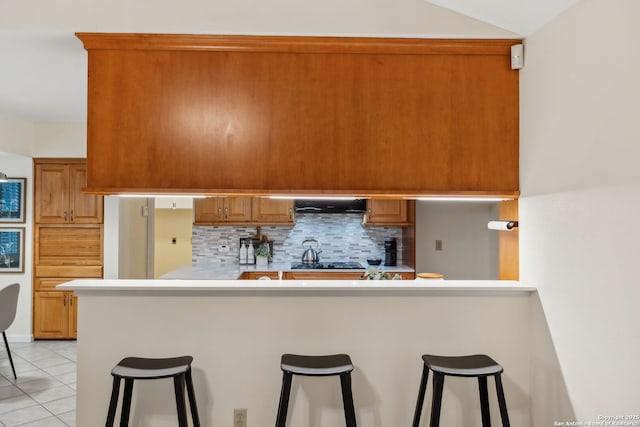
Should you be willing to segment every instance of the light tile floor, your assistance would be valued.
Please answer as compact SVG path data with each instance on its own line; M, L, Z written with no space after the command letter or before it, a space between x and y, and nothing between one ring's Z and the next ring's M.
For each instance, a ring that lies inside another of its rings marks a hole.
M29 343L9 343L18 378L15 382L9 360L1 338L0 339L0 427L56 427L75 426L76 386L76 341L37 341Z

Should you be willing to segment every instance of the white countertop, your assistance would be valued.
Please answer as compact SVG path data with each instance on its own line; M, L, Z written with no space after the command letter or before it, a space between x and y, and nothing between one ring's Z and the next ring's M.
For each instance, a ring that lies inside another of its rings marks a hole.
M191 264L186 265L172 271L161 276L160 279L176 279L189 280L193 279L230 280L239 279L244 272L287 272L291 271L308 272L355 272L360 271L364 272L368 266L365 262L360 262L363 266L363 270L321 269L306 269L292 270L290 262L273 262L264 267L258 267L255 265L246 265L214 263L209 264L205 263ZM410 272L414 272L414 269L406 265L390 266L379 265L378 269L391 273Z
M245 280L241 281L233 280L137 280L79 279L56 286L62 290L72 290L81 295L85 293L116 294L183 294L206 293L245 294L249 295L290 293L303 294L353 294L364 295L384 293L391 294L433 293L438 294L501 293L530 293L536 291L535 287L523 285L516 281L434 280Z

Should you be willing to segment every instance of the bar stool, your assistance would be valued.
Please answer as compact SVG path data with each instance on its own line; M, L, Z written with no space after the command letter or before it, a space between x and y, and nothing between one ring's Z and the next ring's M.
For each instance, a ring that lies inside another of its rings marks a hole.
M423 403L424 401L429 370L434 372L433 387L434 392L431 416L430 427L435 427L439 426L443 387L445 375L461 377L474 377L478 378L483 427L491 427L487 382L487 376L495 377L496 389L503 427L510 427L504 393L501 380L502 366L486 355L477 355L450 357L445 356L423 355L424 366L413 423L413 427L419 426Z
M353 369L353 365L349 356L345 354L341 354L321 356L309 356L290 354L283 354L281 360L281 368L283 372L283 381L279 405L276 422L276 427L285 427L287 415L290 391L293 375L316 376L328 376L339 375L340 377L343 403L346 423L346 427L357 427L353 400L350 374Z
M113 386L106 424L107 427L113 426L118 399L121 379L125 379L125 384L120 422L121 427L128 426L133 386L134 379L143 380L167 378L173 378L178 416L179 427L187 427L187 415L184 396L185 382L187 390L192 417L194 427L200 427L191 372L191 364L194 359L190 356L181 356L183 357L153 359L149 358L128 357L121 360L111 371L113 378Z

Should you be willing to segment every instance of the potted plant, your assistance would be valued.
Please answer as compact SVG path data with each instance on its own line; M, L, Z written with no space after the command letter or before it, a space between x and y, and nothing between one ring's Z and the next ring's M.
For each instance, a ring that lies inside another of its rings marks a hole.
M389 273L379 269L375 266L370 266L363 275L362 279L367 280L402 280L402 277L396 273L392 278Z
M255 252L256 262L256 266L260 266L264 267L268 265L268 258L270 254L269 249L269 248L263 245L258 248L257 248Z

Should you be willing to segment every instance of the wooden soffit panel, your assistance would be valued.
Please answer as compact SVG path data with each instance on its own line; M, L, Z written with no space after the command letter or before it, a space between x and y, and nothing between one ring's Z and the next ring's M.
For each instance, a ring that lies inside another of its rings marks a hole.
M89 53L88 107L87 190L94 193L153 192L216 194L350 194L366 196L413 196L433 194L516 195L518 191L518 72L510 68L510 47L520 40L469 40L165 35L78 33Z

